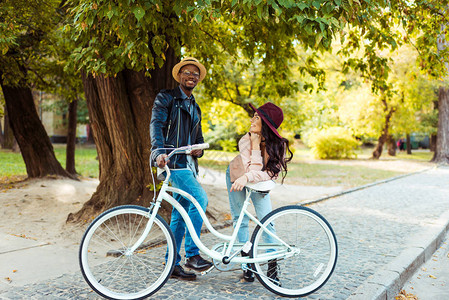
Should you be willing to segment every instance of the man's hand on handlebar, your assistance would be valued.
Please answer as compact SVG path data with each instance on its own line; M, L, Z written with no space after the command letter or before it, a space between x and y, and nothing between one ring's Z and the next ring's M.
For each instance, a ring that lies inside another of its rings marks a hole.
M166 158L169 156L166 154L160 154L156 159L157 166L160 168L164 168L165 166L169 161L170 160L166 161Z
M164 168L164 166L170 161L165 159L169 156L166 154L160 154L156 159L156 163L159 168ZM191 150L190 155L196 157L202 156L201 155L203 150L199 149L195 149L197 150Z
M197 157L201 156L203 150L199 149L195 149L197 150L192 150L190 153L191 156Z

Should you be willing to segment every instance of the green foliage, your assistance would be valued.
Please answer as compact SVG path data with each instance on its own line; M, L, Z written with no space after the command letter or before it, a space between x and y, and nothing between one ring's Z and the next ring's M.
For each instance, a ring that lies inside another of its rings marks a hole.
M448 0L427 0L413 1L401 0L385 2L388 6L380 5L365 14L358 16L364 22L366 26L350 27L341 35L341 41L344 46L339 52L347 57L358 50L362 50L364 54L357 58L350 58L346 61L344 70L347 71L351 68L360 72L363 77L371 81L373 92L383 91L389 97L389 91L392 87L387 83L391 69L390 60L387 56L387 50L393 51L404 44L412 45L419 53L418 59L421 69L436 78L442 78L448 75L447 65L449 61L449 48L441 46L447 31L445 26L449 20Z
M245 111L240 107L232 104L226 101L220 100L210 102L207 100L203 100L205 95L203 94L197 97L200 105L202 108L202 116L203 120L202 122L204 137L205 141L209 143L212 149L222 149L223 145L227 146L228 141L235 141L236 144L239 138L249 130L250 123L250 119Z
M334 159L349 158L357 155L354 150L361 144L344 128L340 127L330 127L330 128L321 130L316 132L311 136L309 141L309 145L312 149L312 152L316 158L325 159Z
M220 140L219 143L221 147L222 150L228 152L235 151L237 148L237 144L236 140Z
M0 26L0 50L2 54L0 58L0 67L3 77L4 83L10 85L20 85L29 87L33 89L60 95L66 103L78 98L82 99L82 82L79 74L72 70L64 70L73 48L73 42L62 37L61 24L65 16L60 0L37 0L33 1L19 0L6 0L0 2L0 13L2 22Z
M7 84L12 85L18 84L19 81L28 80L25 73L33 74L37 80L29 80L28 84L48 84L39 73L41 68L43 68L48 58L50 41L47 36L54 30L61 18L61 13L58 9L61 0L38 0L34 1L20 0L5 0L0 2L0 14L1 18L0 33L0 69L3 74L3 79Z
M344 62L343 58L329 53L324 53L315 61L316 67L326 71L326 79L323 83L324 90L313 93L298 93L296 97L300 107L303 121L300 125L301 137L307 142L309 137L317 130L333 126L340 126L350 129L352 133L363 141L377 139L381 134L385 124L386 108L394 108L394 113L389 126L389 132L395 135L401 135L415 131L430 134L435 132L437 123L436 114L433 103L436 99L435 90L437 83L421 72L416 62L418 53L411 47L404 45L399 47L392 53L385 54L389 61L390 75L386 82L390 89L387 97L372 92L372 81L365 80L361 73L350 70L345 74L340 73ZM352 54L352 57L356 59L363 56L363 50ZM333 47L337 52L342 46L336 42ZM305 77L305 81L314 81L312 77Z
M114 75L125 69L142 70L148 71L164 64L167 50L171 48L178 57L182 53L195 56L204 62L209 71L204 83L209 94L215 99L214 90L222 95L226 87L235 87L227 71L232 71L233 76L255 81L246 85L252 88L252 95L273 101L280 97L294 93L296 84L289 76L290 72L289 63L298 58L293 47L299 43L305 47L319 51L329 50L336 33L344 29L346 24L363 25L364 20L354 17L358 13L364 13L374 11L378 5L384 5L384 1L295 1L291 0L275 1L246 0L242 1L233 0L227 1L210 0L204 1L168 1L120 0L116 1L104 0L77 0L70 2L69 17L64 28L68 40L73 40L76 45L72 55L70 67L95 74L103 73ZM248 77L243 77L244 72L251 73L253 65L260 65L259 72ZM241 98L233 104L246 105L252 98L248 96ZM226 99L220 95L219 99Z
M63 98L59 95L48 95L48 97L45 97L40 106L44 111L52 112L60 116L68 116L68 112L69 106L68 100ZM89 124L89 119L88 110L86 100L83 98L78 99L77 112L77 124ZM64 122L68 121L66 117L62 118ZM67 127L66 123L62 125Z

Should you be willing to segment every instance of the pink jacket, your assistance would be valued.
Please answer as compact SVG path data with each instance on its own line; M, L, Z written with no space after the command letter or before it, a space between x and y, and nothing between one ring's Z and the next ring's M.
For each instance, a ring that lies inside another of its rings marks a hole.
M247 177L249 182L255 183L257 182L271 180L271 176L269 175L267 171L262 171L263 167L263 159L261 150L251 150L251 139L249 133L247 133L239 140L238 146L240 154L243 164L245 174ZM265 160L266 162L268 158L266 154ZM273 178L274 180L277 176Z

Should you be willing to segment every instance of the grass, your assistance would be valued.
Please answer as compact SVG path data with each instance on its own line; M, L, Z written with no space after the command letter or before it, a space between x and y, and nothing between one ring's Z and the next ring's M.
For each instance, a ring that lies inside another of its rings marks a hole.
M324 162L319 164L313 163L293 163L289 165L289 170L288 175L285 180L286 184L309 185L337 186L342 185L348 187L358 186L403 174L404 172L391 171L360 166L340 165Z
M75 153L75 169L80 175L84 177L97 178L99 175L99 161L95 158L97 158L97 152L95 146L77 146ZM65 145L54 145L56 157L61 164L64 169L65 167L66 163L66 150Z
M422 169L429 167L428 163L432 157L433 153L429 151L414 150L410 156L403 152L399 153L394 157L388 156L385 151L379 160L371 160L373 148L365 148L357 150L357 159L341 160L317 160L313 158L310 150L302 145L295 145L294 158L288 166L288 174L285 180L286 184L325 186L337 186L354 187L389 178L411 172L407 165L411 163L422 165ZM203 157L199 161L201 166L224 172L226 170L229 163L237 154L236 152L228 152L208 150ZM392 167L394 161L396 165L404 166L402 168L396 168ZM415 166L414 170L419 167Z
M75 167L77 171L81 176L86 177L97 178L99 175L99 163L96 159L97 155L96 148L91 146L77 146L75 154ZM15 153L8 150L0 149L0 178L16 176L26 176L26 166L20 153ZM54 147L56 157L61 164L65 169L66 151L65 145L58 145L57 143Z
M285 180L286 184L338 186L352 187L361 185L411 172L406 166L413 163L416 171L416 166L424 168L429 166L429 162L433 155L431 151L414 150L410 156L403 152L394 157L388 156L384 150L380 160L370 160L372 149L366 148L357 151L357 159L343 160L315 160L312 156L311 151L302 145L295 145L294 160L288 165L289 169L288 175ZM99 171L96 148L92 146L77 146L75 156L77 172L84 177L98 177ZM0 150L0 178L20 176L26 176L26 168L20 153L13 153L8 150ZM231 160L235 157L237 153L212 150L208 150L199 161L201 166L224 172ZM54 145L56 157L65 168L65 145Z

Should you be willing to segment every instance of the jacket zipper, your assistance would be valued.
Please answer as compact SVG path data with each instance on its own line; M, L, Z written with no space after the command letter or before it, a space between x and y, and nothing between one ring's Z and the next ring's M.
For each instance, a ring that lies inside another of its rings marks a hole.
M179 135L180 131L179 133L180 129L180 106L178 106L178 121L177 136L177 147L179 147Z
M180 106L178 106L178 120L177 137L176 145L177 149L179 146L179 142L180 126L180 114L181 114L180 110ZM177 156L176 158L173 165L175 169L176 167Z
M168 141L169 133L171 125L172 120L170 118L168 128L166 136L166 143Z

